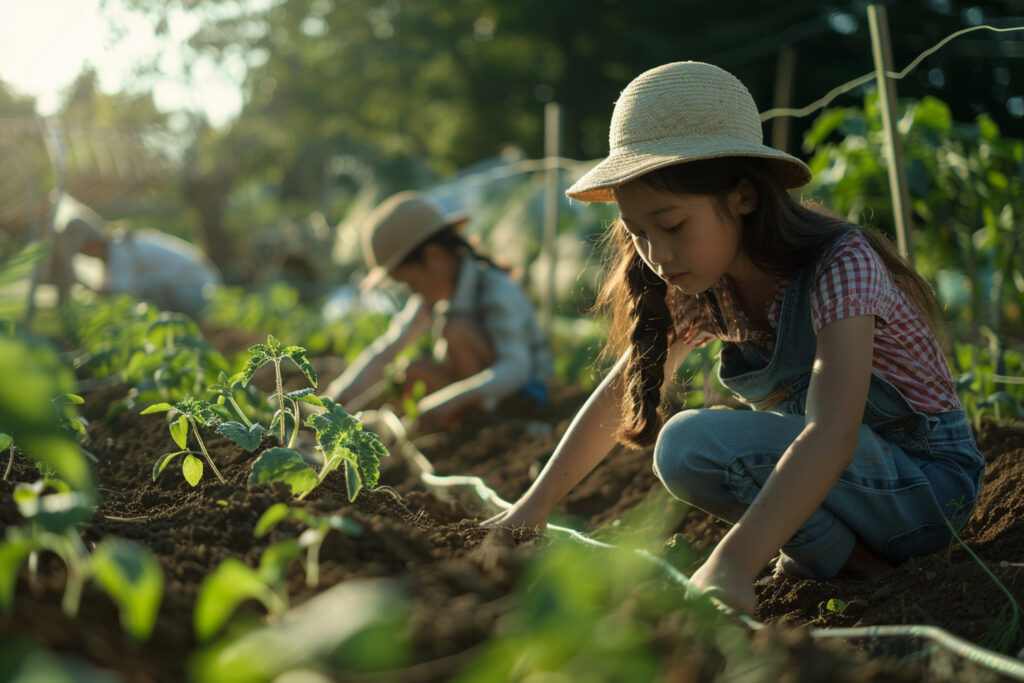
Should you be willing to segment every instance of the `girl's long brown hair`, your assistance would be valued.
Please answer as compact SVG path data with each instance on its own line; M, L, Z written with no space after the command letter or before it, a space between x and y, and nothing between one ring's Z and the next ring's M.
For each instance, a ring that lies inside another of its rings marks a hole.
M933 333L941 336L942 322L941 309L930 285L913 268L884 235L800 202L779 185L764 162L755 158L731 157L675 165L653 171L632 182L642 183L653 189L670 193L714 196L721 211L726 212L725 196L744 180L752 185L758 195L756 211L743 217L741 247L757 268L774 275L790 275L817 261L846 230L856 229L879 255L893 279L921 311ZM638 447L653 444L664 420L663 399L664 367L673 328L670 305L673 297L682 296L677 290L668 290L665 283L643 263L621 221L616 220L604 235L609 275L601 287L595 306L596 311L611 317L611 329L603 354L615 358L629 351L624 376L623 418L617 436L621 443Z

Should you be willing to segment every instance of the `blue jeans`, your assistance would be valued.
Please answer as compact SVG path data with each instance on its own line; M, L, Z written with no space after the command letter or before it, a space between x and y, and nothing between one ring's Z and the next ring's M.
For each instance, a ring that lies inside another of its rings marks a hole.
M894 563L939 549L951 539L946 523L947 518L957 530L965 524L974 508L985 467L963 410L927 415L930 429L924 441L912 447L897 445L899 434L887 440L867 426L860 428L855 457L822 503L782 548L781 567L791 574L823 580L834 577L846 563L858 536L875 552ZM654 471L674 496L728 522L736 522L757 495L780 458L805 426L805 416L786 413L710 409L683 411L667 421L655 447Z

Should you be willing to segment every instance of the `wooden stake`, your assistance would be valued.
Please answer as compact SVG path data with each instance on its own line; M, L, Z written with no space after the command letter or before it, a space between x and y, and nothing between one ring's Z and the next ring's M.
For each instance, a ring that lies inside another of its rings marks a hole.
M793 81L795 76L796 50L792 44L786 43L780 50L778 57L773 98L773 108L788 108L792 106ZM771 133L771 143L773 147L782 151L789 152L790 117L784 116L777 116L772 120Z
M556 293L557 237L559 196L560 112L560 105L555 102L548 102L545 107L545 151L546 185L544 211L544 228L543 251L547 256L547 274L544 280L541 302L541 323L545 330L549 330L554 313Z
M876 78L879 92L879 102L884 132L887 142L885 149L898 249L911 263L913 257L908 231L911 225L910 200L902 158L902 149L897 126L897 104L895 84L886 74L892 70L892 57L886 10L883 5L870 4L867 8Z

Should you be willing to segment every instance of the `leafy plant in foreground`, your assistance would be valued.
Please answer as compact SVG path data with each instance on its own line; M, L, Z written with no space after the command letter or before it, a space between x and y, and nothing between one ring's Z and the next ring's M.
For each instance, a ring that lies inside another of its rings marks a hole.
M153 475L154 482L172 459L179 455L185 454L182 464L182 472L187 482L194 487L202 478L204 467L202 462L187 445L190 427L202 454L215 474L222 483L226 481L211 458L199 431L199 425L208 426L215 420L215 412L209 405L190 396L187 396L173 405L166 403L155 404L143 410L142 415L163 412L172 412L171 418L176 413L178 418L169 423L169 432L180 450L162 455L154 466Z
M313 514L302 508L291 507L284 503L276 503L268 508L260 517L254 529L254 534L258 537L265 536L277 523L289 518L297 520L306 525L307 529L301 534L298 540L299 547L306 550L305 567L307 587L314 588L319 584L319 551L328 533L334 530L353 536L362 535L363 529L359 523L342 515L321 516Z
M194 612L194 628L197 639L202 642L209 641L221 630L239 605L250 599L258 600L270 615L278 616L287 610L289 602L285 582L287 566L301 555L298 540L290 539L269 546L262 554L258 569L253 569L238 559L228 558L221 562L216 569L204 578L197 595Z
M20 512L29 522L24 527L10 527L0 547L0 608L7 612L12 606L19 568L27 557L34 573L40 551L49 551L59 556L65 564L67 575L62 607L66 616L73 617L77 614L83 587L91 577L118 605L122 626L129 635L140 641L148 639L154 627L163 589L163 574L158 562L145 547L114 537L104 538L90 555L83 543L75 525L92 515L93 505L89 496L71 490L60 480L41 480L31 485L20 484L15 488L14 497ZM48 486L57 492L43 495Z

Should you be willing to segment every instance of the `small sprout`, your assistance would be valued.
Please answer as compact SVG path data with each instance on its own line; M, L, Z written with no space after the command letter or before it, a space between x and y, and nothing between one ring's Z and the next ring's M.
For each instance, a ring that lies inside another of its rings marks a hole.
M180 450L162 455L154 466L153 475L154 482L172 459L179 455L185 455L182 466L185 479L193 487L200 481L204 470L203 462L199 460L187 446L190 427L205 459L217 477L223 483L227 482L214 463L199 432L199 425L209 426L215 418L215 413L209 405L190 396L187 396L173 405L166 403L155 404L143 410L140 414L149 414L161 412L171 412L172 420L169 426L170 434ZM174 412L178 415L177 420L173 419Z
M830 598L825 604L826 610L837 613L841 613L845 611L847 607L847 603L840 599L836 598Z
M297 541L289 540L269 546L261 557L259 569L255 570L235 558L227 558L212 572L204 578L197 595L194 612L195 633L198 640L204 642L211 640L223 627L239 605L250 599L259 600L271 615L280 615L288 608L288 601L285 583L285 570L292 560L297 559L301 552Z
M321 516L313 514L302 508L293 508L284 503L276 503L268 508L259 519L254 529L254 535L261 537L267 534L274 525L287 518L296 519L308 527L299 537L299 546L306 550L305 566L307 587L314 588L319 584L319 551L328 533L334 530L353 536L360 536L364 529L359 523L342 515Z
M27 557L33 566L33 556L44 550L52 552L63 560L66 568L66 583L61 607L67 616L74 617L77 613L84 584L92 577L118 606L123 629L138 641L149 639L155 623L163 589L163 576L159 563L145 547L113 536L102 540L90 556L81 540L76 524L88 518L95 507L89 498L62 485L56 488L56 493L44 495L45 489L54 485L42 479L29 485L19 485L13 494L19 511L29 522L27 526L9 528L4 541L0 545L0 607L7 612L11 607L19 567Z

